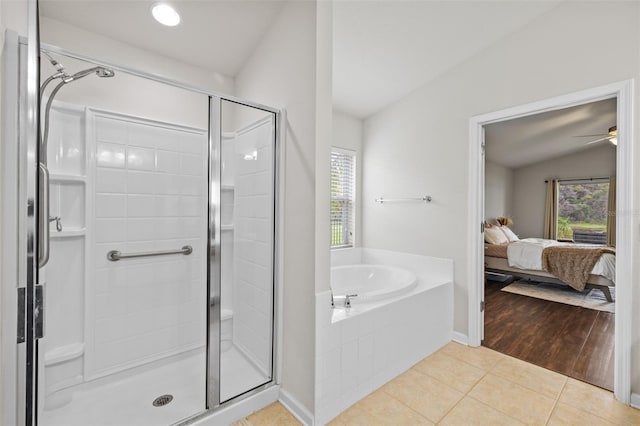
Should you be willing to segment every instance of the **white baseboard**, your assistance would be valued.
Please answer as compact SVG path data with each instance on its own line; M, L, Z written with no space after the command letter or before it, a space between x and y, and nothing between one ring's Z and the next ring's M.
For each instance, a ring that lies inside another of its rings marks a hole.
M452 336L452 340L455 342L465 345L468 345L468 336L459 332L456 332L454 331Z
M640 409L640 394L635 393L631 393L630 401L630 405L635 408L638 409Z
M303 425L308 426L314 426L314 417L303 405L287 392L281 388L280 391L279 402L297 418Z

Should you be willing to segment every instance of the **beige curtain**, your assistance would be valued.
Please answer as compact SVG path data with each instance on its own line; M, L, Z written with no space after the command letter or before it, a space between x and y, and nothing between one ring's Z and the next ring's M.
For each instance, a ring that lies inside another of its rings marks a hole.
M609 191L608 204L607 227L607 245L611 247L616 247L616 177L612 175L609 179Z
M558 197L558 180L547 180L545 213L544 232L544 239L557 240L557 219Z

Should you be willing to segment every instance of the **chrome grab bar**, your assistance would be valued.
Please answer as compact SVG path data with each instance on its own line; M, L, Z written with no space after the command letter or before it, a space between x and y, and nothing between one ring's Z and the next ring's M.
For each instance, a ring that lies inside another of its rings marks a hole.
M39 208L38 221L39 248L38 259L38 264L40 268L44 267L48 262L50 255L50 241L49 218L49 172L45 164L41 162L39 165L39 171L38 175L40 191L39 190L38 210Z
M123 259L131 258L148 257L166 255L178 254L189 255L194 251L191 245L186 245L181 248L182 249L176 250L157 251L151 252L125 253L115 250L109 251L107 254L107 259L114 262Z
M413 198L388 198L386 199L382 197L375 199L375 202L382 204L382 203L389 202L405 202L416 201L423 202L427 203L432 201L432 197L428 195L423 196L425 197Z

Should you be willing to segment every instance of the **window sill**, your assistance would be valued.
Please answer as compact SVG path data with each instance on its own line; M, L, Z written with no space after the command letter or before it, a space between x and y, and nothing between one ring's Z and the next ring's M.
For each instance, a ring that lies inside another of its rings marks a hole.
M354 246L352 245L341 245L337 246L331 246L331 250L336 250L347 249L354 248Z

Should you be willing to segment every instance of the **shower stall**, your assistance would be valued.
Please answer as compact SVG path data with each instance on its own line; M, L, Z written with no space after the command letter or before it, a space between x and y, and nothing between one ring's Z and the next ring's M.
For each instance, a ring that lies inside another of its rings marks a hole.
M18 272L17 309L2 314L17 317L18 340L14 358L17 367L16 424L39 425L151 425L191 423L220 411L275 387L276 320L277 204L280 110L212 93L116 65L99 63L49 45L39 50L39 130L33 139L25 124L29 119L29 65L33 55L26 41L10 35L5 47L5 89L15 79L15 91L3 94L20 100L16 146L6 150L4 162L15 162L15 229Z

